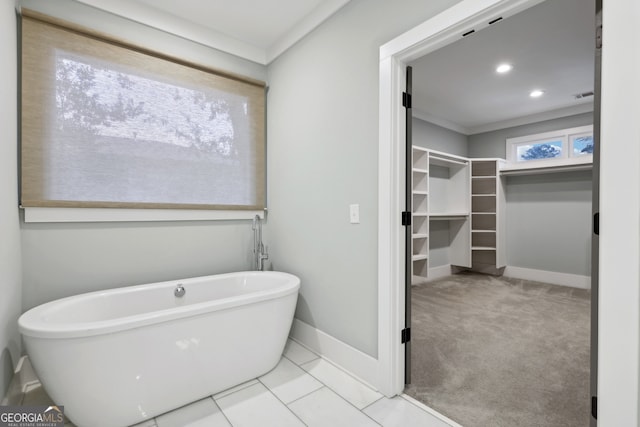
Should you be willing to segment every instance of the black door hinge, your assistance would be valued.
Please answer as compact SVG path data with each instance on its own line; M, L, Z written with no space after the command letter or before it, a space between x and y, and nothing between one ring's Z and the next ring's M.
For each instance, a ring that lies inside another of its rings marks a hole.
M403 92L402 97L402 103L403 107L408 108L412 108L411 103L411 94L406 93L408 92Z
M593 230L594 234L599 235L599 212L597 213L595 213L593 219Z
M411 341L411 328L406 328L401 331L401 343L404 344L410 341Z
M597 396L592 396L591 399L591 414L594 419L597 419Z
M405 226L411 226L411 216L412 218L411 212L407 211L403 211L402 214L402 225Z

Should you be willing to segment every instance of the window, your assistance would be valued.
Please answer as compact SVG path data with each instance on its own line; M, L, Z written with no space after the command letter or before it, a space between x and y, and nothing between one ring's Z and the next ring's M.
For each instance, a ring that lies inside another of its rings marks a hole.
M506 139L506 146L508 169L516 168L532 168L592 163L593 137L592 125L572 128L515 138Z
M22 28L22 115L21 202L23 207L44 207L217 210L260 210L265 208L265 99L264 83L224 74L80 31L31 12L23 11Z
M583 135L572 135L570 142L570 148L572 156L576 157L587 156L593 154L594 145L593 134L585 134Z
M562 156L563 152L563 141L560 139L551 139L553 140L528 143L521 144L516 147L517 151L517 156L516 158L517 162L543 159L558 158Z

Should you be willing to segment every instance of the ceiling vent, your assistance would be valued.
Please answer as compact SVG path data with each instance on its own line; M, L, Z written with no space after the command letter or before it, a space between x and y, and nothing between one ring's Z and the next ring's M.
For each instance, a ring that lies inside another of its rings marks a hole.
M592 91L587 91L589 92L585 92L578 94L574 95L575 100L593 96L594 96L594 92Z

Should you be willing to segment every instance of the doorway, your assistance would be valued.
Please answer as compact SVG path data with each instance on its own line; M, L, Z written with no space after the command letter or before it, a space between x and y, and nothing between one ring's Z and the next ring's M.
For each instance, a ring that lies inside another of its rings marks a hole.
M454 41L473 28L477 34L497 17L507 19L523 10L536 5L540 1L510 2L499 7L485 8L477 2L464 2L466 7L454 8L447 11L446 16L435 17L429 28L423 27L424 33L433 32L431 36L425 36L419 44L404 43L408 48L386 58L381 61L381 82L382 88L381 97L389 90L403 88L403 76L401 72L404 64L410 64L420 57ZM381 265L381 273L394 280L401 274L400 270L393 260L394 255L389 254L391 261L390 265ZM380 344L380 359L387 357L393 361L393 350L385 349L384 342ZM381 163L381 181L385 173L393 177L399 171L387 167ZM401 291L393 295L394 291L385 293L381 288L381 297L389 296L396 297L401 300L404 296ZM403 156L396 147L392 145L390 154L399 160ZM383 121L381 125L381 133L386 132L394 133L395 129L385 127L390 124ZM396 320L396 325L392 324L390 335L394 335L394 330L402 330L401 321ZM447 27L444 21L454 21L459 19L465 22ZM395 47L391 42L386 46L391 53L401 42L398 38ZM391 236L389 248L393 251L395 239L392 232ZM388 219L394 223L394 212L387 212ZM401 365L399 356L396 360L396 368ZM384 306L381 302L381 314L384 315ZM472 10L477 4L478 10ZM397 388L397 376L395 382ZM399 250L403 247L398 245ZM383 209L381 205L381 214ZM440 32L439 36L435 35Z
M595 4L578 0L545 1L507 19L494 18L488 28L465 35L456 42L408 63L413 72L414 155L423 153L417 147L431 150L431 157L440 152L470 160L472 190L460 188L462 200L450 207L459 182L468 186L467 166L431 160L426 178L416 169L418 184L429 181L428 190L414 193L416 225L424 212L463 212L471 191L471 215L444 221L437 215L430 215L427 233L420 234L419 245L431 248L414 252L414 286L407 291L407 300L412 299L411 354L412 380L405 393L464 425L562 425L579 427L589 424L590 396L589 389L590 291L566 286L589 286L590 262L592 175L588 164L583 171L540 173L541 162L580 160L586 160L590 155L556 150L550 160L530 160L529 169L509 170L519 176L507 176L506 168L526 165L505 163L496 184L494 162L477 158L509 158L505 139L593 124L594 41ZM451 265L489 274L452 274ZM529 97L530 89L545 89L543 97ZM443 269L445 277L434 280ZM439 191L444 181L446 192ZM557 285L541 284L549 280Z

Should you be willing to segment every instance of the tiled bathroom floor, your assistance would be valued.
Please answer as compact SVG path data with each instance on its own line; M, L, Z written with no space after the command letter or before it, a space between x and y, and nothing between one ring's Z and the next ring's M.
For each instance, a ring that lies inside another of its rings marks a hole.
M140 427L286 427L290 426L331 427L383 426L388 427L449 427L455 423L449 424L429 412L419 403L406 396L398 396L392 399L387 398L294 341L289 340L281 360L275 369L259 378L177 409L135 426ZM23 398L23 405L45 405L53 403L38 383L28 387ZM73 423L65 426L73 427Z

